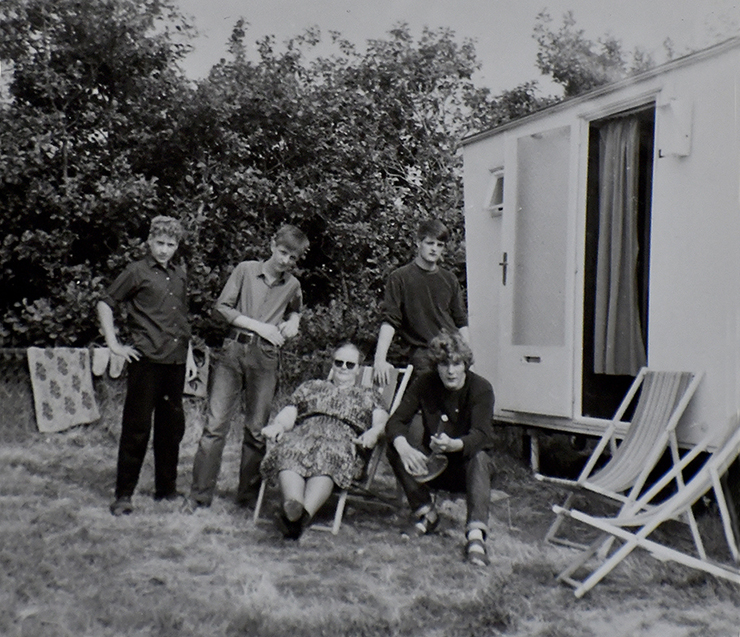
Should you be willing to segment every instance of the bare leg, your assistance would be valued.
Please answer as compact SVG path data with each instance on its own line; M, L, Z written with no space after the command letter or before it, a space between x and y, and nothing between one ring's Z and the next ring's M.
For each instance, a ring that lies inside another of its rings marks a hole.
M283 498L282 511L278 517L278 525L286 538L297 540L310 520L326 501L333 491L334 485L333 480L328 476L314 476L306 480L294 471L284 470L278 474L278 480Z
M304 478L296 472L288 470L279 471L278 480L283 499L283 507L291 510L290 518L299 517L303 507L307 488L306 482ZM293 510L297 508L298 517L294 515ZM286 507L289 502L291 504Z
M314 476L308 479L305 485L305 490L304 507L312 518L330 496L334 488L334 482L329 476L323 475L318 476Z

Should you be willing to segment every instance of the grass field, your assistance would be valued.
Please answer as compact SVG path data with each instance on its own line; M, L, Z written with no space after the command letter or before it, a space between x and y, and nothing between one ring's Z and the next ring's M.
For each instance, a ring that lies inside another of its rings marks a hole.
M541 539L551 519L550 505L563 499L559 490L537 483L519 460L498 452L489 544L493 563L486 569L476 569L462 561L463 500L446 498L442 503L442 525L437 535L405 541L400 532L406 521L405 507L350 506L338 537L309 528L298 543L282 540L272 522L274 490L263 521L255 526L249 513L232 504L238 463L238 439L231 438L227 447L218 497L211 508L186 516L175 503L154 503L151 452L147 457L132 515L115 519L108 511L114 480L116 438L100 426L2 445L0 459L0 635L11 637L201 636L423 636L632 637L735 637L740 629L740 591L736 586L638 552L631 556L581 601L574 598L572 590L553 579L572 553L569 549L545 545ZM187 491L198 432L191 426L182 447L180 488ZM393 493L393 483L384 465L378 484ZM715 524L709 505L700 522L709 527Z

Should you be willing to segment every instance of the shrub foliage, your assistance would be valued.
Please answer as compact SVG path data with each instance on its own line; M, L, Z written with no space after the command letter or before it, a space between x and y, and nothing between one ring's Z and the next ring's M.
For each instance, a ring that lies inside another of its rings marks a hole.
M98 293L129 261L141 254L149 220L156 213L181 217L188 232L179 254L188 267L195 332L214 345L225 328L211 318L212 305L232 267L241 260L267 257L270 236L286 221L304 228L312 244L299 272L308 306L301 336L286 353L297 376L308 372L313 353L342 338L353 338L371 352L378 325L379 300L387 273L413 256L413 233L421 217L442 218L453 231L446 264L465 280L459 140L467 133L523 115L551 101L536 97L532 81L494 98L471 79L479 66L471 41L458 42L449 29L426 30L415 40L406 25L398 25L383 39L369 41L361 52L335 32L326 40L313 28L278 47L271 36L259 41L256 57L246 43L247 25L242 19L235 24L224 59L200 82L188 81L180 67L194 29L169 0L4 0L0 8L0 59L4 64L0 104L0 346L85 345L99 337L93 306Z

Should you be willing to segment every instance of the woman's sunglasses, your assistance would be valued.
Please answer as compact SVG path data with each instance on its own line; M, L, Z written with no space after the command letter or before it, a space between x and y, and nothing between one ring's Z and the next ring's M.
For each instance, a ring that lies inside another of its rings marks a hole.
M353 370L357 366L356 362L334 359L333 363L336 368L340 368L345 367L349 370Z

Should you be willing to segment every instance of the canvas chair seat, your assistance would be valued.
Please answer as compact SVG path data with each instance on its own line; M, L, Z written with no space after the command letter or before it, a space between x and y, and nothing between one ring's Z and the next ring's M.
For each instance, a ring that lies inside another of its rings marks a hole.
M571 490L560 510L569 510L577 493L594 493L619 503L624 506L636 500L665 451L669 447L674 464L680 461L680 453L676 436L676 428L703 377L703 373L658 371L642 367L577 479L569 480L536 474L537 479L557 484ZM560 532L565 516L559 512L545 536L546 541L585 549L584 544L565 538ZM626 412L639 392L634 412L621 443L617 441L619 428ZM598 469L597 464L607 450L608 446L612 456Z
M626 491L634 484L655 451L656 445L665 449L670 432L674 431L678 421L691 396L687 396L687 391L695 375L689 373L653 372L646 370L642 390L645 394L645 398L639 401L631 422L636 425L629 428L627 434L612 456L612 460L587 480L591 484L602 489L620 493ZM682 405L677 404L684 398Z
M371 490L385 447L385 439L382 437L371 451L362 479L354 482L349 489L340 489L332 525L328 526L316 523L310 527L319 530L328 530L336 535L340 529L346 504L348 499L354 497L365 499L374 499L381 502L386 500ZM389 383L382 389L381 394L383 405L390 415L398 407L410 380L413 369L412 364L402 368L393 368L390 374ZM373 367L363 365L357 377L357 384L366 387L373 387ZM266 488L266 481L263 479L258 495L253 518L255 523L258 522Z
M567 516L602 532L594 542L575 557L570 565L558 575L558 579L574 587L576 597L581 597L600 581L636 548L641 547L659 559L674 561L728 580L740 584L740 570L737 565L740 560L737 533L734 527L721 479L740 454L740 430L734 422L724 439L712 454L707 454L701 466L687 482L678 487L674 495L662 501L655 502L662 489L672 482L677 482L683 471L705 451L708 445L708 438L694 448L637 499L623 508L615 517L610 518L593 516L577 510L553 506L555 514ZM665 521L691 515L691 507L710 491L714 492L727 545L734 564L724 564L708 558L698 527L690 525L696 556L648 537ZM598 558L598 565L581 581L572 576L593 558ZM622 544L611 555L603 553L603 547L615 541Z

